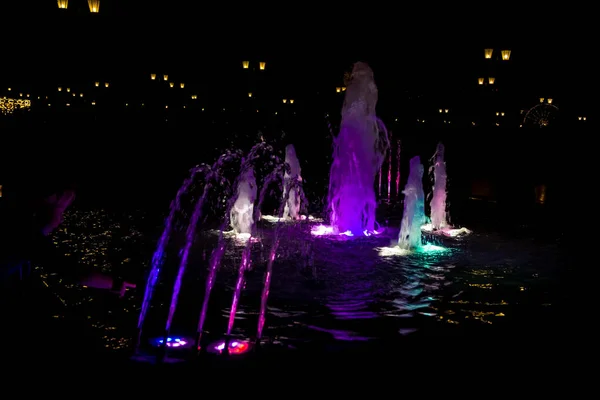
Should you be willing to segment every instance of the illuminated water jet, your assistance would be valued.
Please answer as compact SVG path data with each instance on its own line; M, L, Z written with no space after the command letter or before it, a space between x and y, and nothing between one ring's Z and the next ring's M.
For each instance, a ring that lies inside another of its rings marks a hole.
M432 159L434 164L430 167L430 172L433 171L433 194L430 202L431 214L431 222L427 224L422 225L421 230L425 232L450 237L454 237L471 233L467 228L455 228L450 225L447 220L447 178L445 156L445 149L443 144L439 143Z
M248 168L240 178L237 190L238 190L238 196L230 212L231 225L235 233L250 236L254 221L253 217L254 211L254 203L257 197L257 187L253 168Z
M438 143L436 152L433 157L434 162L432 166L434 178L433 195L430 202L431 214L431 223L434 230L444 229L444 228L448 227L446 216L446 205L447 193L446 189L447 185L446 164L444 158L444 144Z
M376 207L376 198L374 186L376 176L380 170L389 145L388 135L385 127L375 114L378 92L371 69L366 63L358 62L353 65L352 75L345 94L340 131L334 142L333 161L330 172L328 204L329 208L329 220L333 233L354 236L376 231L375 211Z
M404 191L404 210L398 240L398 247L407 250L414 250L422 246L421 231L421 226L426 222L424 206L424 194L422 181L423 177L424 169L419 156L415 156L410 161L410 170L408 179Z
M300 219L301 196L300 192L302 189L300 185L302 181L300 164L296 154L294 146L291 144L286 147L285 161L289 166L289 170L286 170L284 177L284 185L283 198L285 202L283 217L295 220Z

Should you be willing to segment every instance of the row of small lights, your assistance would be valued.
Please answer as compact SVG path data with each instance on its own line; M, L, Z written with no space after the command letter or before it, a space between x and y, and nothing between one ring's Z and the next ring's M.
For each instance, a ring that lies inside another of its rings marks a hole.
M294 104L295 100L293 99L287 99L285 98L281 100L285 104L289 102L289 104ZM57 88L58 92L62 92L64 88L60 86ZM150 79L156 80L156 74L152 74ZM253 98L253 93L248 91L248 97ZM197 99L197 95L191 95L191 99L195 100ZM64 90L69 93L71 92L71 88L68 87ZM99 87L101 82L95 82L95 87ZM109 88L109 82L104 83L105 88ZM180 88L184 88L185 84L180 82ZM174 87L174 82L170 82L170 87ZM84 93L80 93L79 96L84 98ZM23 93L19 93L19 97L23 97ZM77 93L72 93L73 97L76 97ZM26 97L29 98L31 94L26 94ZM168 79L168 75L165 75L165 80ZM8 91L12 91L12 88L8 88ZM40 99L40 97L37 98Z
M540 103L548 102L546 104L553 104L553 98L548 98L540 97L539 99ZM285 103L294 104L294 99L282 99L282 101L285 105ZM439 113L448 113L450 109L443 109L439 108ZM156 79L156 74L151 74L151 79ZM249 92L247 97L253 97L253 93ZM499 115L504 116L504 112L500 113L497 112L496 115L499 116ZM95 82L95 86L98 87L100 86L100 82ZM107 88L109 87L109 83L105 81L105 87ZM197 99L197 95L192 95L191 98L193 99ZM586 120L586 117L577 117L581 120ZM164 75L164 79L168 81L168 75ZM71 88L66 88L66 92L71 92ZM181 83L179 87L184 88L184 83ZM58 87L58 91L60 92L62 91L62 87ZM28 92L25 96L29 99L30 95ZM19 93L19 97L23 97L23 93ZM79 96L84 97L84 93L80 93ZM172 87L175 85L171 82L170 85ZM12 91L12 88L8 88L8 91ZM73 93L74 98L77 93ZM40 99L40 97L37 98Z
M0 99L0 112L7 114L12 113L16 109L28 109L31 104L31 100L21 99L15 99L4 97ZM294 103L294 99L283 99L283 103L287 103L289 101L290 105ZM578 121L587 121L587 116L578 116ZM496 116L503 117L505 116L505 112L495 112ZM449 113L449 109L439 109L439 112ZM417 119L417 122L423 123L427 122L425 120ZM97 105L94 100L89 103L93 106ZM452 122L448 120L444 120L443 122L449 124ZM71 106L71 103L66 103L67 108ZM125 103L125 107L129 107L129 103ZM165 109L169 109L169 105L165 105ZM205 107L200 110L205 112ZM50 102L46 106L51 107ZM398 118L396 118L394 122L398 122ZM475 121L471 125L476 126ZM84 97L81 93L79 97ZM187 108L184 104L183 109ZM499 126L498 121L495 125ZM142 103L142 107L146 104ZM279 113L275 112L275 116ZM226 110L224 107L222 111ZM259 110L255 111L259 113Z
M99 13L100 4L100 0L87 0L90 12L93 13ZM65 11L68 7L68 0L57 0L58 8L61 9L65 9Z

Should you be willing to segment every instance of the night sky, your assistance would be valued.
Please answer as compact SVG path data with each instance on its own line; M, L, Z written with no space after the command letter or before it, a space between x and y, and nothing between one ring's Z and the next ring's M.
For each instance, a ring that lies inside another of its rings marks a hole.
M428 93L455 98L468 95L460 89L478 77L484 47L511 48L512 54L507 78L527 96L536 97L539 93L566 101L573 107L593 108L593 57L588 48L587 24L566 18L547 18L539 12L530 18L528 10L491 12L483 8L467 11L437 9L434 14L428 14L414 6L374 7L370 13L347 4L337 10L315 10L309 5L227 10L223 10L187 1L180 7L158 2L120 2L101 0L101 14L90 16L85 1L69 0L69 13L58 13L55 0L39 5L34 2L15 2L4 15L12 15L5 25L9 31L22 32L5 41L3 53L15 62L4 61L0 84L21 84L37 88L54 86L62 81L84 80L93 75L109 76L111 80L133 81L132 77L156 71L174 71L187 82L202 82L217 94L236 90L228 77L243 59L264 60L269 64L269 80L291 92L329 90L354 61L367 61L373 69L380 93L380 107L386 98L402 93ZM168 145L162 145L140 142L137 152L121 155L132 160L117 162L101 155L95 157L94 179L102 177L102 170L110 171L111 180L120 175L125 183L138 173L156 174L172 159L186 139L170 140L168 132L162 132ZM67 160L62 153L57 161L56 171L70 171L81 181L80 155ZM21 148L2 161L17 165L28 164L28 150ZM80 132L77 139L82 143L92 136L97 140L100 133ZM61 132L35 132L47 141ZM146 176L145 187L153 181ZM116 132L105 132L107 139ZM157 175L156 182L166 182Z

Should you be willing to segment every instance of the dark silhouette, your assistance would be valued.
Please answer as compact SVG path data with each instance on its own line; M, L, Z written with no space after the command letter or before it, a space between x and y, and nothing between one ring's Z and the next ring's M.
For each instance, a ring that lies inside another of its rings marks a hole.
M76 350L74 337L79 337L78 343L85 345L87 340L80 326L51 321L57 318L57 310L62 306L52 290L45 287L41 275L55 274L66 283L76 283L92 288L108 290L122 296L128 287L136 287L134 285L91 270L58 253L51 239L51 233L61 224L64 212L71 204L75 197L74 188L68 185L50 185L45 187L12 191L4 185L4 197L0 198L0 308L3 314L3 336L5 344L16 339L38 343L47 343L43 346L46 351L53 347L63 352L65 347L71 346ZM11 349L21 354L28 349ZM36 347L27 346L29 350Z

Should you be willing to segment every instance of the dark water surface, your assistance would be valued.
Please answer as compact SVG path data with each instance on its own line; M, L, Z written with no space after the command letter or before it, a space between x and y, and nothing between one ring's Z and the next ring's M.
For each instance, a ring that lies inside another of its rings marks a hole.
M472 234L452 239L425 234L424 241L439 247L407 255L389 254L388 246L398 236L397 218L389 218L386 232L376 237L343 240L327 237L313 237L310 233L311 222L286 224L281 230L281 243L274 266L264 336L264 341L286 348L330 347L343 348L382 342L394 344L414 338L516 338L525 341L562 332L570 315L566 282L570 273L562 230L552 227L544 215L510 224L498 213L492 219L487 205L477 214L475 203L470 210ZM113 212L104 210L70 211L62 230L54 236L58 246L65 254L103 270L141 283L160 231L160 218L140 212ZM90 334L108 351L126 352L131 350L144 284L121 299L76 286L66 286L51 276L45 279L66 305L59 310L60 318L79 320L90 328ZM206 230L196 240L172 329L172 335L194 336L202 302L209 255L216 244L218 232ZM256 336L261 293L268 254L273 240L274 224L264 221L260 225L260 240L252 245L252 264L239 305L233 332L234 337L250 339ZM244 243L229 236L227 252L212 294L203 339L208 342L221 338L226 331L233 292ZM168 253L161 284L157 289L144 331L144 344L162 334L178 262L178 253L183 235L176 234ZM393 216L397 212L381 209Z

